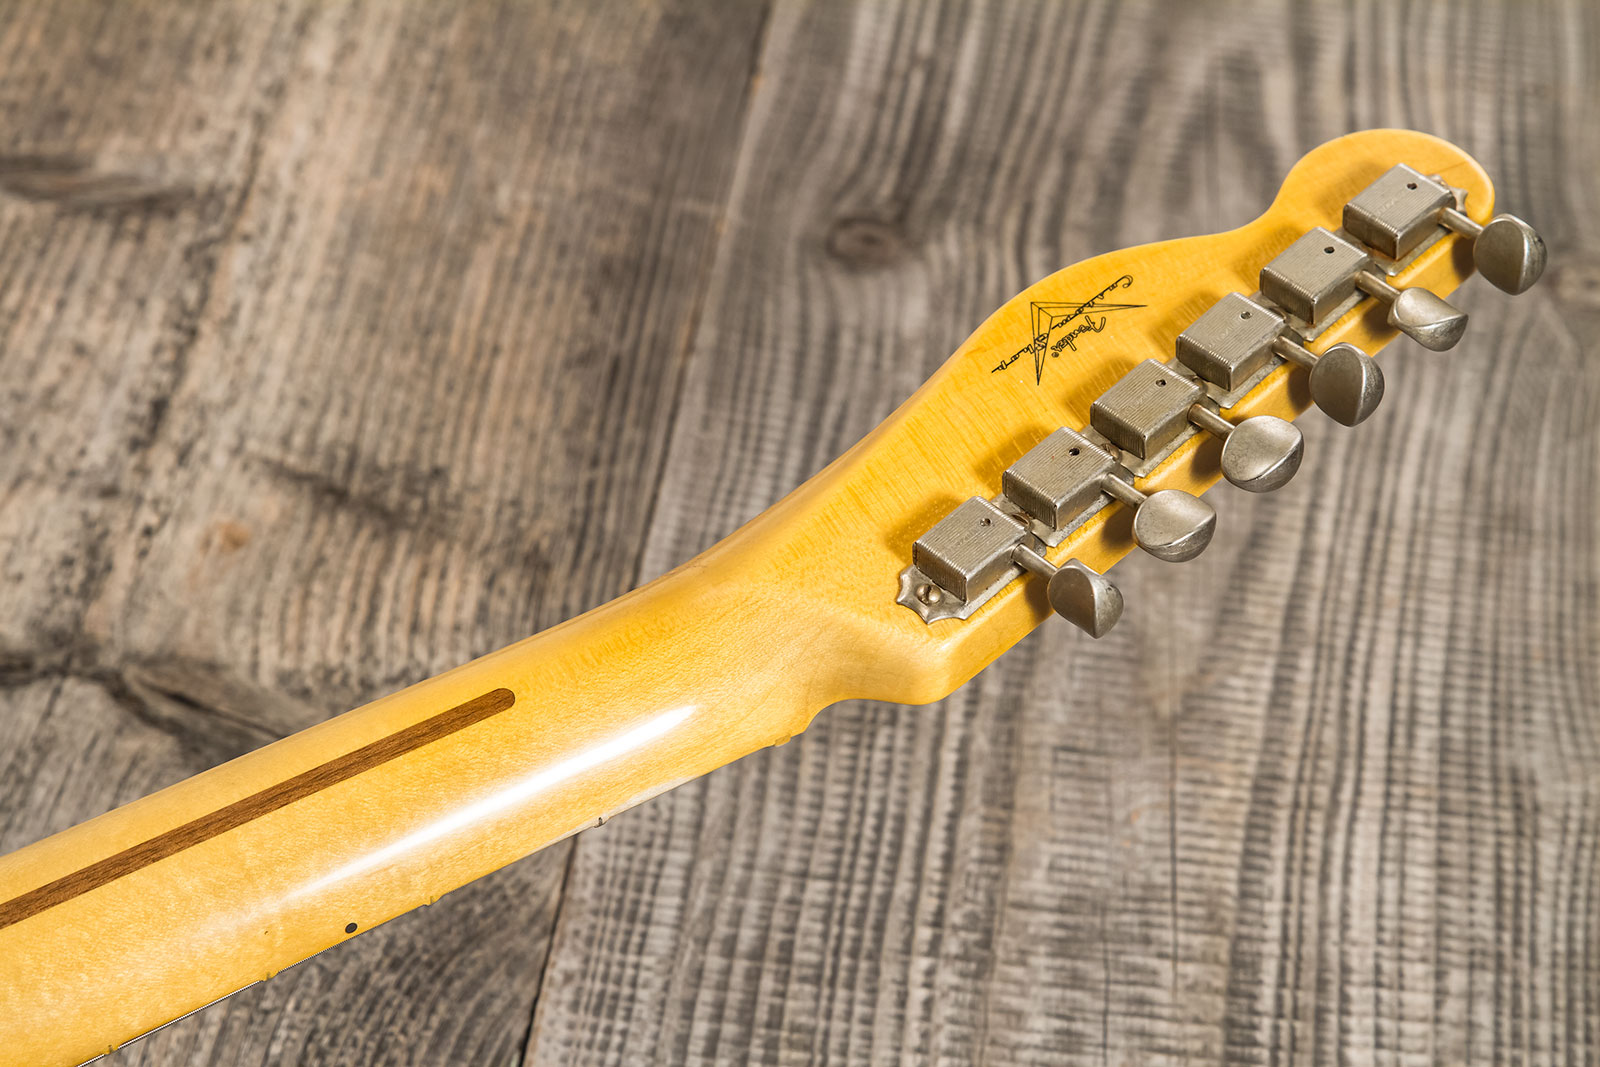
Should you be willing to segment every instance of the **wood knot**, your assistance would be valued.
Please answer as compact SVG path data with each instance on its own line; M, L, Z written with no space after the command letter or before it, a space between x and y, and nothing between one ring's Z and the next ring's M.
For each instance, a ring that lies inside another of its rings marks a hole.
M23 200L52 204L64 210L91 211L133 211L160 212L173 210L195 196L191 184L171 178L150 162L113 167L90 157L68 154L0 154L0 191Z
M905 242L899 228L893 224L867 217L848 217L837 220L831 227L826 238L826 249L831 256L848 266L858 269L880 268L891 265L903 256Z
M251 530L246 526L233 520L220 520L213 525L212 531L217 547L225 554L234 552L246 546L251 541Z

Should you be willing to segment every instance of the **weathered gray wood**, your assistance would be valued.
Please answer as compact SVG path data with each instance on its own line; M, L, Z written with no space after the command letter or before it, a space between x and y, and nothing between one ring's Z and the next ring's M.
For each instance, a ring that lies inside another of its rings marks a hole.
M1541 226L1557 260L1543 287L1515 302L1475 281L1468 341L1446 357L1394 346L1385 409L1357 432L1305 419L1310 459L1296 484L1266 500L1219 489L1223 531L1206 557L1181 569L1133 558L1117 569L1131 606L1120 631L1098 644L1049 626L954 697L928 709L845 704L796 741L669 794L128 1049L125 1063L1177 1063L1583 1063L1600 1056L1600 555L1596 554L1600 192L1600 19L1584 3L1442 5L796 3L766 5L446 5L18 6L0 12L0 540L8 611L0 612L0 849L10 848L587 607L705 547L825 463L896 405L997 303L1054 267L1123 244L1238 224L1258 212L1300 152L1344 130L1391 123L1439 131L1484 160L1506 205Z
M1201 562L1178 568L1135 558L1117 568L1130 607L1122 629L1099 644L1050 626L951 699L926 710L853 704L826 712L808 734L653 802L580 839L528 1058L529 1063L1588 1063L1600 1055L1600 709L1596 467L1600 394L1596 253L1600 20L1584 5L1503 3L1473 6L1236 4L776 4L738 178L661 492L645 573L656 573L725 534L866 432L1010 292L1054 267L1122 244L1237 225L1258 212L1301 152L1347 129L1389 124L1432 128L1473 150L1496 177L1502 199L1549 234L1557 265L1543 288L1515 302L1477 281L1463 295L1474 317L1468 341L1450 356L1394 346L1385 409L1358 432L1308 418L1308 466L1295 485L1265 500L1221 489L1222 535Z
M567 617L625 590L636 572L690 337L733 167L764 10L709 11L689 5L242 4L31 4L0 9L0 535L6 603L0 626L0 849L5 851ZM571 846L561 846L129 1048L120 1063L508 1063L520 1056Z

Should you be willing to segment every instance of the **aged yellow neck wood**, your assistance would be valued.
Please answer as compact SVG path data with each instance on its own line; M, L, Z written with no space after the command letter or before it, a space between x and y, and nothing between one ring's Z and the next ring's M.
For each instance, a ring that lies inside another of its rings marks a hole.
M657 581L585 615L0 859L0 1064L77 1064L696 776L802 731L821 708L847 697L921 703L947 695L1037 625L1047 613L1036 582L1014 582L970 619L928 625L893 599L914 540L961 499L996 493L1002 470L1058 426L1086 427L1091 401L1143 358L1170 359L1176 334L1227 291L1253 292L1260 267L1311 226L1338 226L1342 204L1397 161L1467 190L1466 212L1481 223L1493 213L1493 189L1479 166L1452 145L1419 133L1374 130L1333 141L1303 158L1261 218L1227 234L1177 240L1110 253L1054 273L1002 306L908 402L857 446L724 542ZM1125 307L1034 363L1032 303L1079 303L1096 294ZM1125 508L1111 507L1049 554L1106 570L1132 548ZM1140 486L1204 491L1219 479L1215 447L1198 438L1184 445ZM1421 254L1400 279L1447 294L1472 270L1459 238L1448 237ZM1233 412L1293 417L1308 406L1303 370L1276 368ZM1373 352L1395 336L1371 300L1320 337L1314 349L1349 340Z

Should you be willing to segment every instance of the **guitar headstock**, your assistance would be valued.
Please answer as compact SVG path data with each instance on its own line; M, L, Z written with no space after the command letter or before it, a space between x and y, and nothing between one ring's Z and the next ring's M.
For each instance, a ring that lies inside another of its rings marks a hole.
M1480 167L1457 147L1427 134L1381 129L1349 135L1319 147L1299 161L1264 214L1237 230L1122 249L1065 268L1030 287L997 310L922 388L865 440L774 510L808 509L804 542L790 545L824 564L807 574L809 594L870 623L852 636L883 651L853 673L852 693L905 701L933 699L961 683L1055 610L1097 637L1116 624L1123 600L1104 572L1135 547L1174 563L1192 559L1207 547L1219 518L1202 494L1222 479L1257 493L1283 486L1300 466L1304 444L1292 420L1312 408L1348 426L1365 420L1383 397L1383 376L1373 355L1401 332L1438 351L1462 339L1468 316L1444 299L1477 269L1502 289L1520 293L1537 280L1544 264L1544 244L1523 221L1494 214L1494 188Z

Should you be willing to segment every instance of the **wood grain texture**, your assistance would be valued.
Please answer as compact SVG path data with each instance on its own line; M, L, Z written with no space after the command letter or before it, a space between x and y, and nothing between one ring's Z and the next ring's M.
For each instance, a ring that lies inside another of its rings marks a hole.
M732 165L763 14L675 7L241 4L192 8L167 5L8 5L0 15L5 166L0 166L0 348L5 368L0 523L8 606L0 625L7 699L0 734L0 850L7 850L560 620L623 591L636 571L683 362ZM507 1062L524 1044L567 857L562 848L437 905L438 927L375 930L333 967L319 959L127 1050L123 1062Z
M1438 131L1471 149L1553 244L1553 277L1515 304L1476 282L1470 339L1451 357L1395 350L1385 411L1356 433L1306 420L1311 459L1296 485L1266 501L1223 495L1223 535L1199 564L1119 566L1131 611L1118 635L1096 645L1051 628L936 709L843 705L797 742L660 799L579 840L564 893L564 849L525 863L127 1050L123 1062L506 1062L578 1062L1176 1062L1581 1062L1597 1054L1596 515L1596 266L1595 16L1580 6L1506 3L1463 10L1417 6L772 5L672 11L401 7L8 9L0 245L6 565L4 849L587 607L705 547L840 452L905 396L989 310L1038 275L1109 247L1244 222L1303 149L1346 129L1394 123ZM547 966L544 933L560 900L559 936ZM434 374L441 347L466 374Z
M678 785L802 732L822 709L847 698L930 701L949 695L1049 617L1032 583L1011 583L968 620L929 627L890 598L915 536L956 498L990 492L1005 466L1058 425L1082 426L1096 397L1144 357L1169 354L1181 329L1223 292L1251 287L1263 263L1309 228L1337 218L1342 204L1401 159L1462 187L1472 216L1487 222L1494 202L1487 175L1457 147L1423 133L1374 129L1334 139L1301 157L1262 217L1231 231L1121 249L1056 271L1000 307L911 399L838 460L744 527L680 568L588 613L0 858L0 1019L10 1019L0 1063L70 1067L263 979ZM1108 344L1102 337L1053 367L1047 388L1007 357L1040 330L1029 309L1107 290L1106 277L1146 301ZM1113 507L1083 523L1053 552L1104 570L1133 549L1123 508ZM1184 440L1140 485L1202 492L1219 481L1214 442ZM1430 245L1395 280L1449 295L1469 276L1457 239ZM1319 343L1351 341L1374 353L1396 336L1372 301L1331 323ZM1232 411L1292 415L1306 410L1287 365L1268 373Z
M213 810L17 896L0 903L0 928L12 925L204 843L390 761L395 760L513 706L516 696L507 689L497 689L318 765L232 803Z
M935 709L839 706L787 748L760 754L586 835L579 844L529 1058L533 1063L1584 1063L1597 1056L1600 806L1597 743L1595 492L1595 137L1581 117L1596 98L1597 21L1580 5L989 5L777 4L740 169L668 464L645 572L658 571L722 535L875 424L987 309L1037 274L1110 247L1244 222L1299 152L1341 130L1393 123L1432 129L1471 149L1496 178L1501 202L1546 230L1558 265L1545 288L1515 303L1474 282L1470 339L1451 357L1395 346L1385 410L1357 432L1307 418L1308 466L1293 486L1265 500L1221 491L1222 534L1202 559L1181 569L1133 557L1117 568L1130 608L1118 633L1098 644L1049 626Z

